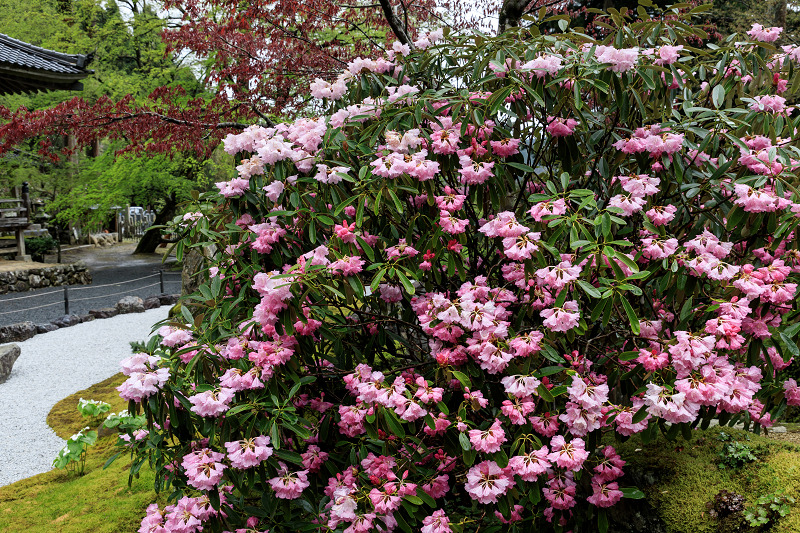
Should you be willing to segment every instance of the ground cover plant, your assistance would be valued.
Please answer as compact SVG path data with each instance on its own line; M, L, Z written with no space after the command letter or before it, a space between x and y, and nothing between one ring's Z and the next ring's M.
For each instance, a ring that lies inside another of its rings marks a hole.
M775 520L767 529L757 524L751 525L747 515L769 514L769 503L762 503L775 497L796 500L799 496L797 478L799 474L797 445L731 428L712 427L706 430L693 429L691 441L679 437L672 441L661 435L646 445L638 434L618 447L618 452L629 461L625 468L628 476L632 476L645 494L648 505L641 507L624 502L609 510L611 518L624 525L648 519L659 527L639 527L639 531L660 530L672 533L721 533L767 531L788 532L797 531L800 526L800 514L795 503L787 504L783 511L792 510L784 517L774 516ZM715 466L727 440L720 440L721 434L734 441L745 442L761 451L758 460L745 463L735 468L720 469Z
M30 477L0 488L0 530L5 532L48 533L83 533L87 532L112 533L135 531L148 504L160 500L153 490L154 474L147 468L143 468L138 476L130 479L130 461L119 460L105 470L104 465L117 451L118 433L114 432L101 432L96 444L87 451L84 475L62 470L54 470ZM66 439L87 425L87 421L76 408L80 397L108 402L115 413L124 410L127 403L119 398L115 389L126 377L119 374L68 397L56 404L49 414L47 422L59 437Z
M239 177L217 185L221 194L197 196L198 210L180 219L178 255L195 246L213 256L208 279L181 307L180 315L160 330L162 344L125 361L121 396L148 418L147 434L130 442L134 471L147 462L156 471L156 488L171 494L169 507L150 506L139 531L423 531L606 531L609 509L624 499L644 496L626 476L616 443L636 434L646 444L660 435L691 437L693 427L742 422L754 430L769 426L788 404L800 404L800 389L784 372L798 354L796 293L800 262L796 231L800 206L794 170L800 158L794 142L798 120L785 100L797 91L798 48L773 46L781 30L759 26L720 45L702 45L703 32L690 26L691 13L630 23L617 11L606 19L609 36L600 43L570 28L566 17L548 21L562 31L541 35L536 26L493 37L424 33L412 44L396 44L386 57L355 60L335 82L314 81L311 92L330 109L327 115L266 128L257 125L225 139L225 149L237 157Z

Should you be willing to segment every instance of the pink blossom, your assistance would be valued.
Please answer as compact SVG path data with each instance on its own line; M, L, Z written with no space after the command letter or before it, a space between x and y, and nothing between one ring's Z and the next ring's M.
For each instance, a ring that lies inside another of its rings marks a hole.
M235 178L227 182L218 182L214 185L219 189L221 195L228 198L241 196L245 191L249 190L249 179Z
M784 28L780 27L773 27L765 28L760 24L754 23L751 29L745 33L755 40L766 42L775 42L779 37Z
M532 71L539 78L543 78L547 73L551 76L556 76L562 67L562 59L560 56L553 54L543 54L530 61L529 61L519 67L521 71Z
M475 185L484 183L490 178L494 176L492 170L495 162L481 162L473 161L468 155L458 158L461 165L459 172L461 176L460 182L466 185Z
M156 369L157 364L160 360L160 358L156 356L152 356L145 353L138 353L121 361L120 365L122 369L122 373L127 376L130 376L134 373L144 373Z
M516 484L515 483L512 476L507 473L506 470L499 467L496 462L492 461L486 460L470 468L467 474L467 481L465 485L465 489L472 499L484 504L489 503L496 503L498 498L503 495Z
M518 153L521 139L511 138L505 138L498 141L490 141L490 144L492 151L496 156L505 158Z
M486 430L470 430L468 433L473 449L486 453L495 453L501 449L502 445L506 440L505 433L499 420L495 419L491 426Z
M234 391L223 387L217 390L211 390L197 394L188 397L188 399L193 405L191 411L203 417L214 417L223 413L229 409L229 404L234 396Z
M669 45L663 45L658 50L658 58L653 62L658 65L664 65L671 64L677 61L679 57L679 52L683 49L682 45L675 46Z
M120 397L129 401L140 402L144 399L154 394L160 390L168 380L170 376L169 368L160 368L152 372L134 372L130 374L129 378L116 389L120 392Z
M630 70L636 64L639 52L638 48L617 49L611 46L601 46L595 47L595 55L598 61L602 63L609 63L608 70L615 72L624 72Z
M783 113L786 109L786 104L785 106L786 99L777 95L760 95L753 97L753 101L750 105L750 109L754 111L765 111L777 114Z
M612 197L609 202L608 206L617 208L621 210L623 216L630 216L635 213L640 211L647 203L646 199L640 196L636 196L629 194L620 194Z
M785 396L788 405L792 406L796 406L800 405L800 388L797 383L795 379L790 379L784 382L783 387L785 392Z
M439 509L423 519L423 526L420 531L422 533L451 533L452 531L449 526L450 522L443 509Z
M254 438L235 441L225 443L225 447L228 453L228 458L234 468L241 469L246 469L256 466L267 459L272 455L273 451L269 444L271 439L267 436L259 436Z
M268 483L275 492L276 497L283 499L297 499L310 484L307 478L308 471L304 470L290 473L285 463L279 462L279 469L278 476L268 480Z
M364 262L359 256L346 256L328 265L328 270L333 273L339 274L345 276L351 276L357 274L363 270Z
M397 286L386 284L379 284L379 290L381 299L382 299L388 303L393 303L401 301L403 299L402 294L402 289Z
M439 224L443 231L452 235L463 233L469 224L469 219L459 219L455 217L447 211L440 211L440 217Z
M585 442L580 438L573 438L570 442L566 442L563 436L557 435L551 440L550 447L552 451L548 456L548 460L560 468L573 471L578 471L582 466L589 454L585 449Z
M623 494L619 489L618 483L614 482L606 483L598 483L593 481L592 484L593 494L586 498L588 502L598 507L604 508L613 506L622 498Z
M188 479L186 483L199 490L211 490L219 484L222 478L223 472L228 467L220 462L225 455L207 449L203 449L183 456L182 466L185 470Z
M543 217L549 215L553 216L565 214L567 210L565 199L559 199L552 202L549 201L536 203L530 210L530 214L534 220L538 222L542 221Z
M547 119L548 123L546 127L546 131L555 137L565 137L573 134L574 130L578 123L576 120L571 118L565 119L558 117L548 116Z
M559 307L541 310L540 314L544 320L544 325L551 330L557 332L565 332L578 326L580 315L578 303L574 300L565 302L563 307Z
M537 279L541 285L558 292L567 285L578 279L582 269L581 266L572 265L569 261L564 261L553 267L547 267L536 270Z
M304 467L308 472L313 473L319 472L321 467L328 458L329 454L320 450L319 446L312 444L308 446L307 451L302 454L301 453L302 463Z
M539 476L547 472L551 465L548 458L549 452L547 446L542 446L540 449L532 451L527 454L519 455L509 458L508 467L512 471L514 475L519 475L523 481L531 482L535 482Z

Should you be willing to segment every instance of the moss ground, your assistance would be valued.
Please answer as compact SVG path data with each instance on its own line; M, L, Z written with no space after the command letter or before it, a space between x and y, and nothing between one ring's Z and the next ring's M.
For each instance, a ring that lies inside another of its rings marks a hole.
M617 448L629 464L626 470L633 468L642 476L657 481L649 486L639 486L645 493L650 504L657 509L668 530L675 533L717 533L721 531L719 522L709 517L706 505L722 489L741 494L748 503L753 502L761 495L781 491L797 500L789 514L770 530L776 532L800 532L800 446L730 428L711 428L705 431L695 431L691 442L681 438L671 443L662 437L644 446L638 438L633 438ZM722 442L718 439L722 431L754 450L759 459L738 468L719 469L718 465Z
M143 466L138 478L128 487L129 460L123 455L107 469L102 468L107 459L115 453L116 435L101 437L88 453L85 476L62 470L52 470L0 488L0 530L4 533L120 533L137 531L146 506L158 499L153 488L153 474ZM84 419L76 409L78 397L106 401L112 405L112 411L117 412L126 407L126 403L117 397L114 389L125 377L120 374L64 399L55 406L46 420L60 437L67 438L87 425L96 427L96 423Z

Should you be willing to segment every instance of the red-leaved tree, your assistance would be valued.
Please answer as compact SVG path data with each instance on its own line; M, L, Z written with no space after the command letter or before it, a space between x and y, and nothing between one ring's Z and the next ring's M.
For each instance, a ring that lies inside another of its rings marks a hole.
M158 152L187 151L206 153L226 134L257 121L269 124L272 117L298 114L308 110L308 87L316 78L330 79L355 57L372 57L385 51L388 43L395 41L412 46L421 28L447 26L455 29L480 28L491 31L519 25L525 15L541 9L563 9L572 3L564 0L445 0L350 0L346 2L332 2L325 0L160 0L163 8L180 22L165 30L162 36L172 53L190 51L205 63L211 98L190 98L178 88L161 88L153 92L145 105L137 104L131 97L116 101L106 98L89 103L78 97L49 109L12 111L0 107L0 153L4 153L27 139L67 133L75 136L78 147L100 136L125 139L132 148ZM45 138L42 150L47 153L50 147Z

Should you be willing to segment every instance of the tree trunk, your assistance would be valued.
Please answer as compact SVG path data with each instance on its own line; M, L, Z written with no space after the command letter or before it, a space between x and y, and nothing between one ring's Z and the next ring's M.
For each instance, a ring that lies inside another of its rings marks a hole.
M780 0L776 3L775 16L775 25L781 27L786 27L787 9L787 0Z
M155 229L151 227L144 234L140 240L134 252L135 254L142 253L154 253L156 249L162 242L160 229ZM177 208L177 202L174 192L167 198L163 209L156 215L153 226L158 226L163 225L170 221L174 216Z
M499 29L499 33L504 32L507 28L514 27L518 27L522 16L526 7L530 2L530 0L504 0L498 16Z

